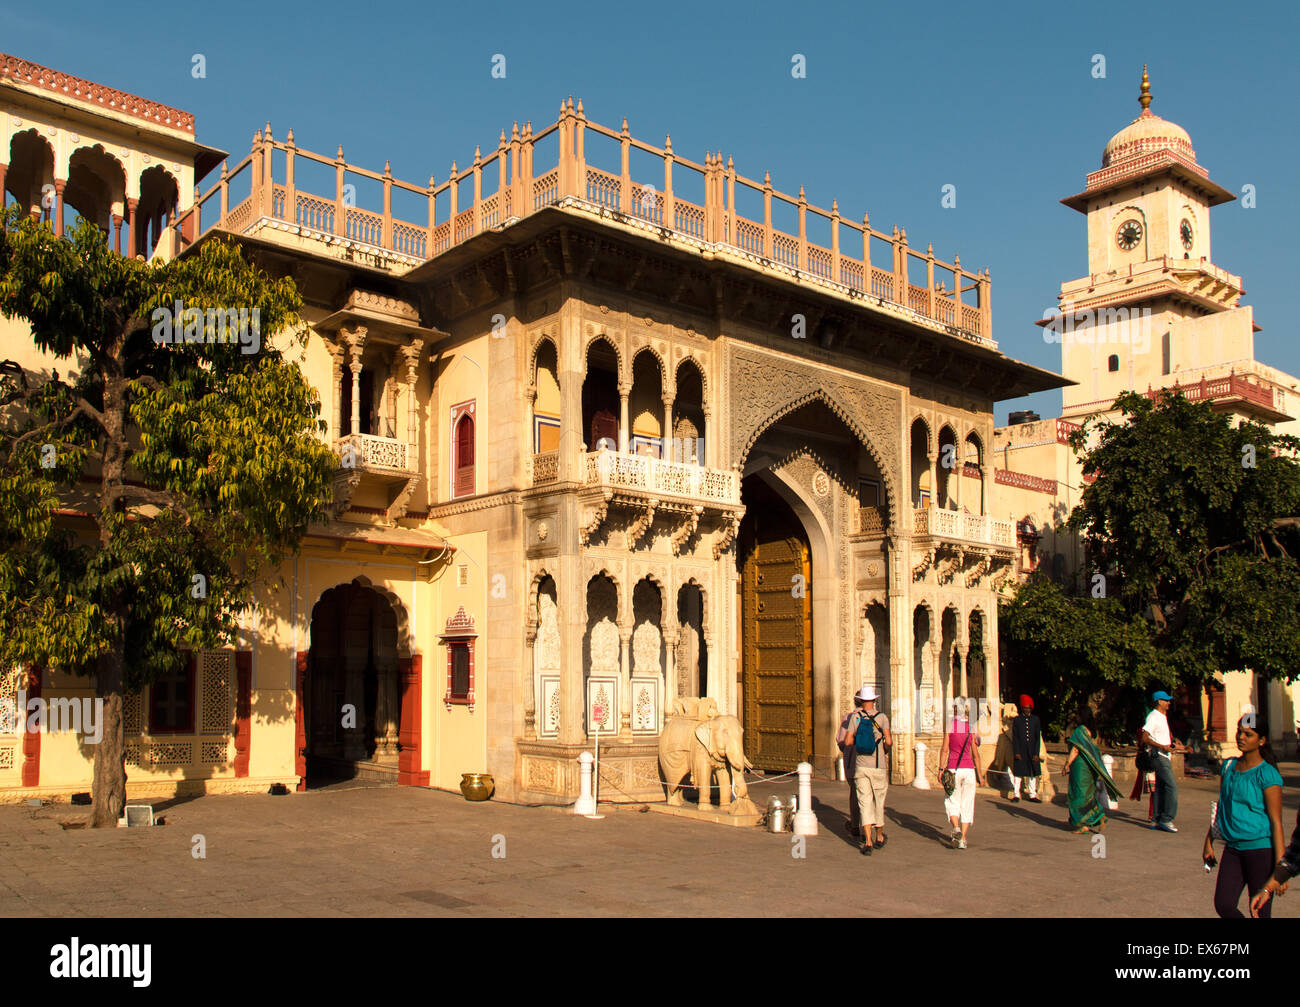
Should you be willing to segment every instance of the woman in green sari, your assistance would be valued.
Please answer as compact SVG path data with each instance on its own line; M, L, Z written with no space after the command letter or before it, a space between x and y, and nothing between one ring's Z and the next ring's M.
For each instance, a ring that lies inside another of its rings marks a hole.
M1068 802L1070 823L1076 834L1104 831L1106 823L1105 811L1098 797L1098 780L1113 799L1117 800L1120 796L1118 788L1106 770L1092 733L1086 723L1080 723L1067 742L1069 753L1064 770L1069 776Z

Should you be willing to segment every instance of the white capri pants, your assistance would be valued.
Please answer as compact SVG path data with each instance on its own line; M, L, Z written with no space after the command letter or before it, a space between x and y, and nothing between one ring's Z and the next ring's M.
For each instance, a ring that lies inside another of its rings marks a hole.
M944 805L948 818L958 818L961 823L972 824L976 786L976 777L973 767L954 770L956 784L952 796L945 796Z

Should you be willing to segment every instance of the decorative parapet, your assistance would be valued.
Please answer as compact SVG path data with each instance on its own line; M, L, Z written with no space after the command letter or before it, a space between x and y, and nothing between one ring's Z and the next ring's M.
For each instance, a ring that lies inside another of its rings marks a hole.
M1057 480L1035 476L1006 469L997 468L995 472L995 483L1030 490L1054 494L1057 492L1058 485Z
M873 229L865 213L860 222L842 216L835 201L828 210L773 188L768 177L761 182L738 174L731 159L709 153L702 164L673 153L670 138L661 148L587 120L581 104L568 99L555 123L535 133L529 124L500 135L498 146L483 156L478 150L468 168L453 168L442 183L414 184L346 162L341 147L334 158L295 146L291 129L282 141L257 132L250 153L203 195L176 224L182 247L209 227L246 234L266 226L328 244L358 249L377 267L400 271L437 256L485 231L500 229L552 206L566 206L675 238L702 251L725 249L760 270L790 275L898 311L984 345L993 346L989 271L973 272L934 256L932 247L911 249L905 230L896 227L889 233ZM630 165L633 149L661 162L652 179L633 179L629 167L617 175L586 164L586 140L618 147L623 165ZM330 195L297 190L294 163L301 158L335 173L336 188ZM393 190L424 197L428 206L427 220L405 221L392 216ZM557 165L534 170L535 148L553 132L559 135ZM704 204L692 203L674 190L674 172L702 181ZM737 212L737 190L763 202L763 221L746 219ZM774 204L797 213L797 233L784 233L772 224ZM382 186L382 203L368 210L355 205L354 194L377 188ZM230 207L231 183L252 188L248 200ZM829 231L829 248L807 241L808 230ZM461 185L474 194L469 206L460 206Z
M637 491L658 496L669 496L724 505L740 505L740 487L739 474L732 470L722 470L666 461L650 456L626 454L607 450L585 454L584 486Z
M549 484L558 481L558 451L551 451L533 455L532 460L532 485L537 486Z
M335 449L344 463L344 467L391 469L406 472L411 471L409 460L409 445L405 440L362 434L350 434L335 441ZM348 460L354 464L348 465Z
M0 80L8 81L41 88L63 96L99 105L105 108L190 134L194 134L194 116L190 113L126 92L111 88L7 54L0 53Z
M937 539L1010 549L1014 547L1015 539L1014 522L994 519L987 515L976 515L950 510L928 507L914 509L914 537L918 539Z

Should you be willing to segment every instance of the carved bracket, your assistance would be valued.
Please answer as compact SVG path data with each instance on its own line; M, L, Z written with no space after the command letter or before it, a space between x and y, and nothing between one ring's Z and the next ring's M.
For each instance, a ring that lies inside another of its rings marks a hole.
M920 560L913 568L912 572L914 581L918 581L922 579L935 560L935 549L927 549L922 551Z
M627 541L629 549L634 547L636 543L648 530L652 526L659 503L658 499L652 497L645 501L644 509L627 529Z
M742 515L738 512L733 512L727 516L726 522L721 529L721 533L713 545L712 553L715 560L732 545L738 532Z
M992 556L986 553L975 566L971 572L967 575L966 584L967 588L973 588L979 581L990 569L992 565Z
M390 521L395 521L405 516L412 495L420 480L418 474L406 480L387 510L387 516Z
M334 519L337 520L349 506L353 495L361 480L361 471L355 468L345 468L336 473L332 482L333 496L331 507Z
M579 530L579 535L582 546L586 546L605 519L612 493L606 492L602 499L584 509Z
M671 538L671 547L673 556L679 556L686 543L692 538L698 528L699 521L704 509L702 505L694 505L689 513L685 514L683 522L674 532Z

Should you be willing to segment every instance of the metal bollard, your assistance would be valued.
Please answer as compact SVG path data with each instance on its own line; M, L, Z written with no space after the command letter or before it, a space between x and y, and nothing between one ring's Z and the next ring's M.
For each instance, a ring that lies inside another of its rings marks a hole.
M596 805L592 790L592 767L595 757L589 752L584 751L579 755L578 760L580 764L580 795L574 806L573 813L577 815L590 816L596 814Z
M1102 783L1098 781L1099 796L1102 800L1104 809L1108 811L1114 811L1119 807L1118 802L1113 799ZM1113 778L1113 768L1114 760L1111 755L1107 754L1102 756L1102 761L1108 775Z
M932 789L926 775L926 763L925 758L927 747L924 742L918 741L915 745L915 774L913 784L914 789L927 790Z
M811 791L811 784L812 766L806 762L801 762L797 768L799 781L798 802L798 808L793 817L793 833L802 836L814 836L818 834L818 825L816 817L812 810Z

